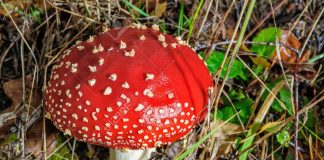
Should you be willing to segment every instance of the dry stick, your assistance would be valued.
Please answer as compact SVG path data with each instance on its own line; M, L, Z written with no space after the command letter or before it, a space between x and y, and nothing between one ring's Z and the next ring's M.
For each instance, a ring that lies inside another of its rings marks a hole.
M24 65L25 67L24 58L24 44L22 39L21 38L20 47L20 55L22 75L22 98L23 112L21 113L24 113L25 109L24 111L26 100L26 87L25 89L26 83L25 76L25 72ZM26 129L25 125L26 119L22 120L23 125L19 120L18 124L20 127L18 128L21 128L21 139L22 151L21 158L24 159L25 155L25 135ZM23 24L23 28L24 30L24 26Z
M263 94L265 90L265 88L263 87L258 91L257 95L258 95L255 99L252 105L252 110L251 114L252 113L248 120L246 124L247 125L249 126L251 123L255 115L256 114L254 114L257 108L257 107L259 104L261 100ZM256 82L258 82L257 80Z
M266 156L268 148L268 144L267 141L263 141L262 146L261 154L260 158L262 159L266 159L264 157Z
M318 77L322 72L321 73L322 67L323 66L321 63L320 65L317 72L312 80L311 79L310 85L313 86L315 85L315 82ZM319 81L321 81L320 79ZM322 76L322 78L323 78L323 77Z
M257 54L252 52L238 51L238 56L257 56ZM215 49L221 51L225 51L223 52L227 51L227 48L215 47ZM311 63L299 63L299 65L306 65ZM233 51L232 48L231 51ZM268 56L263 56L266 57ZM294 64L296 63L291 63Z
M300 54L299 53L295 61L294 74L294 79L295 83L294 88L294 93L293 100L295 108L295 145L295 159L298 160L298 134L299 128L298 130L299 118L298 114L299 106L299 85L299 77L298 64L302 54ZM305 41L301 51L301 53L303 53L308 41L310 38L318 22L324 11L324 9L322 9L314 24L313 25L311 30L307 37L306 41Z
M33 96L34 87L37 83L38 81L38 77L36 77L37 73L35 72L37 71L36 68L37 67L35 67L32 80L32 85L30 89L29 97L29 101L27 109L27 114L26 119L28 123L29 119L29 112Z
M47 146L46 139L47 141L46 134L46 123L45 112L43 112L42 119L42 135L43 143L42 147L43 157L45 159L47 159L47 153L46 155L47 150ZM46 77L45 75L44 77Z
M298 55L295 61L294 74L294 86L293 95L294 93L293 99L293 103L295 107L294 106L295 114L295 160L298 160L299 156L298 155L298 125L299 119L298 115L299 105L298 100L299 96L298 92L299 92L298 88L299 86L298 69L299 57L300 59L299 55Z

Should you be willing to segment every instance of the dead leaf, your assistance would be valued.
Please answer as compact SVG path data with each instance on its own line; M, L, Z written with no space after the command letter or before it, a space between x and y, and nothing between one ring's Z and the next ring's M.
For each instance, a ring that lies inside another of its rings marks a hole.
M164 13L166 9L167 5L167 1L161 3L157 3L156 7L155 8L154 12L151 12L150 14L155 16L158 17L162 17L162 16Z
M145 6L146 10L143 11L148 11L148 14L149 12L151 16L161 17L164 13L166 10L167 5L167 1L165 0L141 0L134 4L138 7L140 7L140 5Z
M0 114L3 113L12 112L10 111L15 111L17 108L22 102L23 92L22 88L23 84L22 83L22 79L17 79L15 80L11 80L4 83L3 86L4 93L12 100L12 102L11 106L6 109L5 110L0 112ZM30 76L26 76L25 83L26 87L26 91L29 92L28 90L32 85L31 86L32 81L32 77L29 75Z
M11 133L10 128L16 122L16 118L23 110L20 108L22 103L23 90L22 88L23 84L22 83L22 79L15 79L17 80L12 80L8 81L3 84L3 88L4 92L7 96L12 102L12 104L7 108L1 111L0 112L0 121L2 118L2 124L0 124L0 140L1 140L7 137L7 135ZM34 88L32 98L30 104L30 113L34 111L32 107L34 106L36 108L41 102L41 97L39 93ZM28 102L29 98L29 93L31 93L32 81L32 77L33 76L29 75L25 77L25 83L26 99Z
M26 136L27 140L25 144L25 149L26 153L31 154L38 159L42 159L42 148L41 150L43 143L43 122L42 120L38 120L28 131ZM46 120L46 145L47 145L46 149L47 155L51 153L52 153L56 146L56 137L58 136L59 132L50 120Z
M281 62L283 62L283 64L293 64L296 62L297 54L296 52L288 48L300 49L301 48L301 44L297 37L292 33L290 35L288 30L283 30L282 35L280 39L280 42L284 44L285 46L282 46L282 45L279 47L280 55ZM302 63L308 61L310 52L306 51L305 51L299 61L299 63ZM273 53L272 60L279 60L279 58L277 56L277 51L276 51ZM288 47L285 47L286 45Z

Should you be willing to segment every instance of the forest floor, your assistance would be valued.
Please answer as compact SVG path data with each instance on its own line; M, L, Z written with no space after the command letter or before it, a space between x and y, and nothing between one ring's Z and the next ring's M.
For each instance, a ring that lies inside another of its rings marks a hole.
M323 88L324 36L324 0L247 0L243 1L213 0L93 0L87 1L71 0L67 1L59 0L0 0L0 159L48 159L52 160L65 159L107 159L109 153L107 148L87 144L76 140L59 132L49 120L45 118L43 110L43 92L52 67L54 59L78 40L85 40L90 36L101 32L103 27L113 28L127 26L133 23L140 23L148 26L159 25L162 32L181 37L198 53L202 56L213 76L217 93L210 96L209 117L186 138L167 146L159 147L151 159L276 159L296 159L296 155L301 159L324 159L324 92Z

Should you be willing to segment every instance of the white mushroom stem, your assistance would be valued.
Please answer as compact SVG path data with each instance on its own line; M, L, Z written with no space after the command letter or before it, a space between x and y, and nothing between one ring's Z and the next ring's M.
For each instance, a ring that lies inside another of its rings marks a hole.
M113 149L109 149L110 159L111 160L148 160L150 158L151 154L151 153L156 151L156 148L149 148L151 149L141 150L123 150Z

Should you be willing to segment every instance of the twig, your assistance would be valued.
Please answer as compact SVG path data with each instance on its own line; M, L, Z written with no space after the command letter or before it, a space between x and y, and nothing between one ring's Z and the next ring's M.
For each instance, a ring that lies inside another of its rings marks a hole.
M299 156L298 155L298 134L299 128L298 130L299 118L298 114L299 108L299 77L298 64L302 55L300 54L299 53L295 61L294 74L294 92L293 101L295 108L295 134L295 140L294 138L295 146L295 160L298 160ZM305 41L301 51L303 52L307 44L307 43L311 36L318 22L324 11L324 9L322 9L313 26L310 32L307 37L306 41Z

